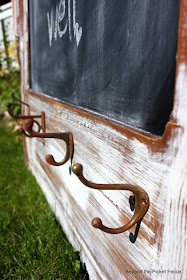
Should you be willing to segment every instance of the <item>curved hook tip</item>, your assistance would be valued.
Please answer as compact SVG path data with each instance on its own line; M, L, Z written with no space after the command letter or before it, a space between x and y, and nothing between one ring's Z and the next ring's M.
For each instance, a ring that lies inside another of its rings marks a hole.
M9 109L11 107L11 103L9 102L7 102L6 105Z
M82 174L83 172L83 166L81 164L77 163L73 165L72 170L74 174L78 176Z
M93 219L92 222L92 226L95 228L101 228L102 224L102 222L100 218L97 217Z
M25 125L31 127L33 126L33 120L31 119L26 119L25 121Z
M26 119L23 124L24 129L30 133L30 130L32 130L33 124L33 120L31 119Z
M53 156L50 154L48 155L46 155L46 160L49 164L54 165L56 165L56 163Z
M33 130L32 132L33 120L31 119L26 119L23 123L23 127L25 131L27 131L31 136L32 134Z

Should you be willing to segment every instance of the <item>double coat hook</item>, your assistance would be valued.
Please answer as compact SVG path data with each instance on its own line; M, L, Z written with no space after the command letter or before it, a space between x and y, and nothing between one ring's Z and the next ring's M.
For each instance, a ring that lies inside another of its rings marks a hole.
M140 222L146 213L149 207L149 198L147 193L141 187L132 185L130 184L96 184L87 180L83 175L83 169L82 165L77 163L73 165L72 170L82 183L88 187L95 189L110 190L127 190L133 192L135 196L134 214L129 222L123 226L118 228L111 228L104 226L101 219L97 217L92 220L92 225L96 228L98 228L103 231L112 234L116 234L124 232L132 227L136 224Z
M21 120L28 119L32 119L35 124L37 125L38 131L38 132L42 129L44 132L45 130L45 113L43 112L39 115L14 115L11 109L12 105L9 101L8 103L6 103L7 108L8 112L12 118L13 117L15 119L23 119ZM29 104L26 103L15 97L14 92L12 92L11 95L12 98L17 101L26 106L30 109L30 108ZM41 118L42 120L42 125L40 125L38 121L34 120L37 118ZM24 136L31 137L31 136L26 134L24 130L23 129L19 131L23 133L24 134L26 135Z
M64 159L60 162L56 162L53 156L51 155L47 155L46 157L46 161L50 164L55 166L59 166L65 164L70 158L72 161L74 149L73 138L73 136L71 132L63 133L42 133L36 132L32 130L33 122L32 118L27 120L25 120L23 125L24 129L31 137L48 138L54 138L63 140L66 144L66 153Z
M135 235L131 235L133 242L135 242L141 222L149 207L149 198L147 193L141 187L129 184L96 184L87 180L83 174L83 169L82 165L77 163L73 165L72 170L73 172L79 179L83 184L90 188L104 190L126 190L131 191L134 195L134 197L130 197L133 199L133 203L131 203L134 209L134 213L130 221L126 224L120 227L116 228L111 228L104 225L103 224L101 219L97 217L92 220L93 227L98 228L106 233L115 234L121 233L126 231L132 227L137 224ZM70 158L72 163L72 161L74 150L73 136L71 132L61 133L45 133L45 130L43 128L43 133L39 132L41 127L40 127L39 123L34 120L36 118L42 118L42 115L26 116L19 115L17 116L14 115L11 110L11 103L7 103L8 113L13 117L17 119L21 119L25 120L23 124L23 128L22 132L28 137L51 138L60 139L66 142L66 152L65 156L63 160L59 162L55 161L54 157L51 154L46 156L46 161L50 164L55 166L59 166L65 164ZM38 124L38 132L33 131L33 126L34 122ZM16 100L29 107L29 105L14 97L14 95L12 92L12 98Z

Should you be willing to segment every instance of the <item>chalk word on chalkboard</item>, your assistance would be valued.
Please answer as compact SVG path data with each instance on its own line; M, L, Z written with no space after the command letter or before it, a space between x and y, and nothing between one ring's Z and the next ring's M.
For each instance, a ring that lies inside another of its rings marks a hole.
M52 44L53 37L56 42L58 35L61 39L62 36L66 34L66 33L69 28L69 40L72 41L72 28L74 37L76 40L77 47L78 47L80 40L82 36L82 27L79 27L79 25L76 21L76 0L72 0L73 4L73 17L71 14L71 0L68 0L68 8L66 5L66 1L64 0L60 0L59 4L56 7L56 16L53 8L52 8L50 13L47 13L48 30L49 38L49 44L51 48ZM68 18L66 19L65 24L63 30L60 24L64 18L66 14L66 6L67 8Z

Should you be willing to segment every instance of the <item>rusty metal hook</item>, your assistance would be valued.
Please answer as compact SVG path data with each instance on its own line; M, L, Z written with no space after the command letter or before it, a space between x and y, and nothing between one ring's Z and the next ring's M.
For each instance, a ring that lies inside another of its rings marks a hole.
M13 117L15 119L29 119L27 118L33 119L33 122L37 125L38 133L42 128L42 127L39 123L38 121L34 120L35 116L36 118L40 117L41 119L42 115L39 116L39 115L34 116L26 115L25 116L21 115L14 115L11 110L11 108L12 104L9 102L7 103L6 104L8 112L12 118ZM19 131L26 136L28 137L32 137L30 136L28 134L27 135L23 129L22 129ZM24 105L26 105L25 103Z
M10 116L16 119L31 119L38 118L42 118L42 115L14 115L11 110L11 108L12 104L9 102L6 103L6 104L8 112L9 112Z
M103 231L112 234L116 234L124 232L132 227L136 224L143 218L147 211L149 207L149 198L147 193L141 187L132 185L130 184L96 184L87 180L86 179L83 175L83 167L82 165L77 163L73 165L72 170L82 183L87 186L94 189L113 190L127 190L133 192L135 196L135 209L134 214L129 222L125 225L121 227L117 228L111 228L104 226L101 219L97 217L92 220L92 223L93 227L98 228Z
M45 130L45 113L43 112L42 111L41 115L14 115L11 109L12 104L9 101L7 104L6 102L7 109L11 117L13 117L15 119L23 119L21 120L28 119L32 119L35 124L37 125L38 131L38 132L42 129L44 132ZM16 97L15 96L13 91L11 94L11 96L14 100L19 102L24 105L28 106L30 110L30 105L22 101ZM42 125L40 125L38 121L34 120L36 118L41 118L42 122ZM30 137L32 137L25 133L26 132L22 129L19 131L25 135L25 136Z
M16 97L15 98L14 92L11 92L11 97L16 101L20 102L20 103L29 107L30 107L30 105L24 102Z
M32 138L32 136L25 132L25 131L22 127L21 129L20 127L19 132L23 134L27 137ZM40 132L41 128L42 128L39 123L35 120L33 120L33 124L36 123L38 127L38 131L36 132Z
M53 156L51 155L47 155L46 157L46 161L50 164L55 166L59 166L65 164L68 160L73 158L74 147L73 140L73 136L71 132L63 133L44 133L34 132L32 129L33 124L33 120L32 119L28 119L26 120L25 120L23 125L24 129L31 137L48 138L54 138L63 140L66 144L66 154L64 158L61 162L56 162Z

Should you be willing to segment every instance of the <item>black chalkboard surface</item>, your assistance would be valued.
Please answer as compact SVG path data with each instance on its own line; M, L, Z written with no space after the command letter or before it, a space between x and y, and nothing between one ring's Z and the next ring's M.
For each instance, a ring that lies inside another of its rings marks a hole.
M159 135L163 133L165 125L168 120L172 109L176 59L180 0L56 0L30 0L29 6L30 24L30 76L32 90L38 93L45 94L76 106L81 107L134 127Z

